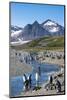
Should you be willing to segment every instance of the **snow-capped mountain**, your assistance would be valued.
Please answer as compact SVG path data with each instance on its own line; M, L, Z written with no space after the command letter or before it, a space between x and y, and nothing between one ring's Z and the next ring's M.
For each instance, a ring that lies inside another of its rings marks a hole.
M53 21L49 20L47 20L47 21L43 23L43 28L44 28L50 32L57 32L59 29L58 24Z
M23 28L17 26L13 26L12 24L11 29L11 42L15 42L18 41L23 40L22 35Z
M36 20L33 24L28 24L24 27L23 32L23 39L26 40L31 40L42 37L45 35L48 35L50 33L42 27Z
M11 25L11 33L13 33L17 31L24 29L23 28L16 26Z
M64 33L64 28L60 25L54 21L53 21L49 19L47 20L46 21L42 23L42 27L47 30L47 31L51 33L51 35L63 35Z
M45 25L49 26L54 25L55 26L59 25L57 23L49 19L42 23L42 25L43 23L45 27Z
M44 36L59 36L64 35L64 27L53 21L49 19L45 21L41 24L40 24L36 21L32 24L28 24L23 28L21 28L17 26L11 26L11 42L19 42L31 40L38 38L40 38Z

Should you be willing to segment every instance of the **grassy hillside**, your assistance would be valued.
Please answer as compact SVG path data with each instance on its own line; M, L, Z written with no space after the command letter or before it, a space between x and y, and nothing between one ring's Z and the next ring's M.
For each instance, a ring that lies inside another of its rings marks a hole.
M31 47L39 47L37 46L46 47L63 47L64 45L64 37L46 37L42 38L35 40L31 41L33 42L28 43L28 46Z
M21 49L52 49L56 48L54 49L60 48L64 48L64 37L62 36L63 37L59 36L61 37L46 37L40 38L36 40L34 40L30 42L23 45L18 46L14 46L14 48L12 45L12 48Z

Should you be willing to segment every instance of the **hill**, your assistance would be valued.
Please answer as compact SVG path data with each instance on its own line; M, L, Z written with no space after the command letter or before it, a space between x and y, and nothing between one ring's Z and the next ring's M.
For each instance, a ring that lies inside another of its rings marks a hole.
M63 50L64 46L64 36L59 36L61 37L56 36L54 37L45 37L34 40L31 41L25 44L16 46L11 46L12 48L22 50L20 49L31 50L31 49L34 50L38 50L42 49L40 50L49 49L61 49L62 48Z

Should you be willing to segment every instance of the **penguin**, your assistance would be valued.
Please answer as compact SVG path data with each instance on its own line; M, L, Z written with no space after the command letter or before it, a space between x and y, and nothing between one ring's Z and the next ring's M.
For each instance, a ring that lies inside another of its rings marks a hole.
M24 73L23 78L23 82L24 86L23 84L23 90L25 90L26 89L25 84L25 82L27 79L26 75Z

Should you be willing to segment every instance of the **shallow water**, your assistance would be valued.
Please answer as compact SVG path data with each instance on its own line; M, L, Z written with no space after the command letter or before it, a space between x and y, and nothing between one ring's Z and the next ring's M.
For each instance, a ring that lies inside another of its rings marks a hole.
M49 74L48 73L59 71L61 69L57 66L59 65L48 64L42 63L42 64L38 62L34 61L32 62L31 63L33 70L31 73L29 73L26 74L27 78L30 74L33 76L31 76L32 80L32 87L34 87L36 85L35 74L37 71L38 67L40 67L41 73L40 77L39 82L40 85L48 80ZM10 81L10 86L11 90L10 88L11 91L10 92L11 96L16 96L20 94L23 90L23 80L22 76L17 76L19 77L12 77Z

